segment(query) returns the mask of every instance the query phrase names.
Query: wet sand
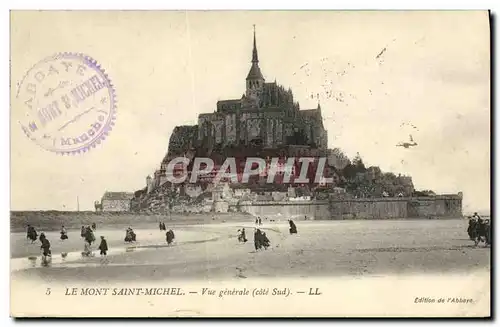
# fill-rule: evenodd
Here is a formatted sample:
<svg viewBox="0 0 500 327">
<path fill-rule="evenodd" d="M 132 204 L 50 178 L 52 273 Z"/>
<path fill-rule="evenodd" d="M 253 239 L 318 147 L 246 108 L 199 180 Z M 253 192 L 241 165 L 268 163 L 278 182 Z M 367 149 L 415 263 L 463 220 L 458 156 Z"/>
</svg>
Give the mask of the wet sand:
<svg viewBox="0 0 500 327">
<path fill-rule="evenodd" d="M 108 244 L 108 248 L 140 246 L 165 243 L 166 238 L 165 231 L 160 231 L 159 228 L 152 228 L 151 225 L 146 228 L 138 228 L 134 229 L 137 235 L 137 242 L 129 243 L 124 242 L 125 232 L 125 228 L 114 228 L 106 226 L 101 229 L 97 229 L 94 233 L 96 240 L 92 246 L 93 250 L 98 248 L 100 240 L 100 236 L 104 236 Z M 58 255 L 62 252 L 66 252 L 83 251 L 84 245 L 84 241 L 80 234 L 80 229 L 68 229 L 68 240 L 61 241 L 59 231 L 52 231 L 44 232 L 51 244 L 51 250 L 53 254 Z M 29 256 L 36 256 L 40 254 L 40 247 L 41 243 L 38 240 L 33 243 L 26 239 L 26 233 L 11 233 L 11 258 L 19 258 Z M 188 226 L 178 227 L 171 226 L 175 230 L 181 232 L 184 240 L 202 240 L 207 237 L 211 237 L 210 233 L 199 233 L 200 228 Z M 39 236 L 41 231 L 37 231 Z"/>
<path fill-rule="evenodd" d="M 37 268 L 29 268 L 12 271 L 12 278 L 17 280 L 72 281 L 92 282 L 152 280 L 215 279 L 232 279 L 281 277 L 378 276 L 401 274 L 467 274 L 479 271 L 490 271 L 490 249 L 481 244 L 476 248 L 466 234 L 467 220 L 340 221 L 317 221 L 297 222 L 298 235 L 289 235 L 287 222 L 265 223 L 260 228 L 266 231 L 272 245 L 270 249 L 256 252 L 253 243 L 253 230 L 255 226 L 251 223 L 227 223 L 190 226 L 174 229 L 177 243 L 167 248 L 164 233 L 153 229 L 136 229 L 138 240 L 135 251 L 116 251 L 127 246 L 123 241 L 124 231 L 108 229 L 98 230 L 95 236 L 106 235 L 110 249 L 115 251 L 104 261 L 98 256 L 91 258 L 74 257 L 64 262 L 54 263 L 48 267 L 40 267 L 38 259 Z M 25 256 L 39 254 L 39 242 L 35 245 L 27 244 L 24 233 L 12 233 L 11 240 L 14 261 L 28 260 Z M 56 257 L 60 252 L 81 251 L 83 244 L 77 231 L 70 231 L 70 241 L 61 244 L 51 239 L 58 239 L 58 233 L 48 233 Z M 236 230 L 245 226 L 249 243 L 237 243 Z"/>
</svg>

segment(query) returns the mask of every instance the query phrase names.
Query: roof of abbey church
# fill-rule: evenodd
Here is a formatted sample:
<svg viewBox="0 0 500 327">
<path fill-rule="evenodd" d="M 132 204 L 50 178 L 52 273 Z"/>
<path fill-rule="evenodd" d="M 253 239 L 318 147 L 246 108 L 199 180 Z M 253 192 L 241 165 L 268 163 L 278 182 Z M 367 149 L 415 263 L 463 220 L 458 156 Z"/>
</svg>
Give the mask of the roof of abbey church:
<svg viewBox="0 0 500 327">
<path fill-rule="evenodd" d="M 321 117 L 321 109 L 318 105 L 318 108 L 314 109 L 307 109 L 301 110 L 299 111 L 301 115 L 313 118 L 317 118 Z"/>
<path fill-rule="evenodd" d="M 255 64 L 252 64 L 251 68 L 247 76 L 247 80 L 250 79 L 264 79 L 259 66 Z"/>
</svg>

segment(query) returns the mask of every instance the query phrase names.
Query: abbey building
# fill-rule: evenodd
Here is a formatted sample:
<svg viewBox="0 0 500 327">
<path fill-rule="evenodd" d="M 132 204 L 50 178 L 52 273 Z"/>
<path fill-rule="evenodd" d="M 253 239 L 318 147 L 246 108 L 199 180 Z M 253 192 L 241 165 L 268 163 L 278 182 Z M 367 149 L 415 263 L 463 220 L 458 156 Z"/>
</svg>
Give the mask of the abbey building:
<svg viewBox="0 0 500 327">
<path fill-rule="evenodd" d="M 221 149 L 227 147 L 240 147 L 244 148 L 250 146 L 266 149 L 286 148 L 291 145 L 305 146 L 309 148 L 327 150 L 327 132 L 324 127 L 320 104 L 314 109 L 300 110 L 299 103 L 294 101 L 292 91 L 274 82 L 267 82 L 259 66 L 259 61 L 255 31 L 254 29 L 253 47 L 251 65 L 246 80 L 246 89 L 241 98 L 218 101 L 214 112 L 199 114 L 197 126 L 177 126 L 170 139 L 169 152 L 170 157 L 184 153 L 187 149 L 197 147 L 212 149 Z"/>
</svg>

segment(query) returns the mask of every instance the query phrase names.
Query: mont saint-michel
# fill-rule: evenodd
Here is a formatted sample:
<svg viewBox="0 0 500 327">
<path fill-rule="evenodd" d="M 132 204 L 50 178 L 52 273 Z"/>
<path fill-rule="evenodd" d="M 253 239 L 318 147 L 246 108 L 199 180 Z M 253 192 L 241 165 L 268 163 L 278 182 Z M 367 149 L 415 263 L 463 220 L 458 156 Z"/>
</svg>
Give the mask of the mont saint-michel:
<svg viewBox="0 0 500 327">
<path fill-rule="evenodd" d="M 168 151 L 152 176 L 147 176 L 145 187 L 124 198 L 132 211 L 171 212 L 246 212 L 257 215 L 302 215 L 311 219 L 442 217 L 462 215 L 462 193 L 439 195 L 430 190 L 415 191 L 411 177 L 382 171 L 378 166 L 366 167 L 360 155 L 350 159 L 338 148 L 328 148 L 328 132 L 324 126 L 323 109 L 319 101 L 316 108 L 302 109 L 294 97 L 292 90 L 283 86 L 276 80 L 268 81 L 260 68 L 257 36 L 254 28 L 250 67 L 245 79 L 246 88 L 240 98 L 221 100 L 217 102 L 213 113 L 199 113 L 197 125 L 175 127 L 170 137 Z M 169 182 L 169 176 L 186 171 L 191 174 L 197 158 L 208 158 L 215 163 L 213 170 L 194 181 L 177 184 Z M 243 184 L 240 180 L 248 157 L 263 158 L 268 166 Z M 279 165 L 293 160 L 292 178 L 290 183 L 282 171 L 269 184 L 268 171 L 273 157 Z M 235 158 L 237 179 L 213 180 L 220 168 L 225 169 L 226 158 Z M 102 210 L 123 210 L 114 208 L 113 194 L 107 193 L 96 207 Z M 298 178 L 304 164 L 300 158 L 311 158 L 311 165 L 306 167 L 308 182 Z M 171 161 L 181 156 L 187 164 L 168 165 Z M 320 180 L 312 178 L 320 167 L 322 174 Z M 411 146 L 418 145 L 414 141 Z"/>
<path fill-rule="evenodd" d="M 209 11 L 11 11 L 11 50 L 10 171 L 10 314 L 15 317 L 371 317 L 485 317 L 491 315 L 490 122 L 490 29 L 487 11 Z M 34 120 L 42 138 L 29 137 L 21 124 L 40 112 L 42 124 Z M 64 156 L 48 147 L 52 129 L 64 138 Z M 48 75 L 51 65 L 61 73 Z M 79 51 L 52 55 L 52 51 Z M 94 143 L 80 137 L 84 131 Z M 36 92 L 26 85 L 37 82 Z M 32 97 L 33 111 L 26 107 Z M 73 63 L 66 73 L 65 62 Z"/>
</svg>

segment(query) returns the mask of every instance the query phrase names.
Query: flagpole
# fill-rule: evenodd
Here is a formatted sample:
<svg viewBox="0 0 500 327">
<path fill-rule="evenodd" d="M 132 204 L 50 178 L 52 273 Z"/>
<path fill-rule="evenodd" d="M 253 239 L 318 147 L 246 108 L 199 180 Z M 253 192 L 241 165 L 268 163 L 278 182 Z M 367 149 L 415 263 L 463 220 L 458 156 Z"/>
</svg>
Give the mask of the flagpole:
<svg viewBox="0 0 500 327">
<path fill-rule="evenodd" d="M 77 195 L 77 210 L 79 213 L 79 198 Z"/>
</svg>

